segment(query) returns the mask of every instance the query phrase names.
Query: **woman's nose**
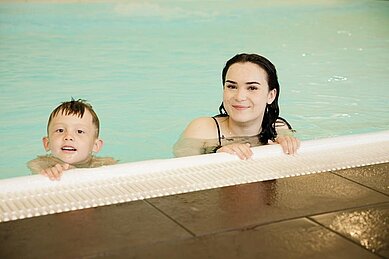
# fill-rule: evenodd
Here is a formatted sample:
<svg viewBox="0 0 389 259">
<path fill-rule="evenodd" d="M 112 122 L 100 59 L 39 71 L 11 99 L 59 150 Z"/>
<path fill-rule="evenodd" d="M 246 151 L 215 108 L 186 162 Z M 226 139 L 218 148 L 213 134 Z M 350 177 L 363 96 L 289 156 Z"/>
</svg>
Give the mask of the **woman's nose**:
<svg viewBox="0 0 389 259">
<path fill-rule="evenodd" d="M 245 100 L 247 95 L 245 94 L 247 94 L 245 90 L 246 89 L 238 89 L 236 93 L 236 96 L 235 96 L 237 100 L 242 101 L 240 100 Z"/>
</svg>

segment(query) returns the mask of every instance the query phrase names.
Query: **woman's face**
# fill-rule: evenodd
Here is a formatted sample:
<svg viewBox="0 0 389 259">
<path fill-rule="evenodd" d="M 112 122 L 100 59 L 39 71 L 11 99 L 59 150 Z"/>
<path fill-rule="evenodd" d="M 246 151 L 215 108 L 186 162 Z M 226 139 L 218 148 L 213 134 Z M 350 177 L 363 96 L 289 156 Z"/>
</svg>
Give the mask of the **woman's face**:
<svg viewBox="0 0 389 259">
<path fill-rule="evenodd" d="M 276 89 L 269 91 L 266 71 L 256 64 L 249 62 L 243 63 L 236 63 L 230 66 L 227 72 L 224 86 L 223 99 L 224 107 L 231 119 L 239 123 L 249 123 L 247 122 L 258 123 L 261 125 L 266 105 L 272 103 L 276 96 Z"/>
</svg>

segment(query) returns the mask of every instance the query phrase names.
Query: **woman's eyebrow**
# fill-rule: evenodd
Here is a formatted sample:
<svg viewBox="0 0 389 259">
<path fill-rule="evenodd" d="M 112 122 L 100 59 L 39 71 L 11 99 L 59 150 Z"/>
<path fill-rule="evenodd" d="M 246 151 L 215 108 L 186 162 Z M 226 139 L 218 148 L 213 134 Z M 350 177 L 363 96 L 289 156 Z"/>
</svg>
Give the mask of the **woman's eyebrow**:
<svg viewBox="0 0 389 259">
<path fill-rule="evenodd" d="M 254 81 L 249 81 L 251 82 L 246 82 L 246 84 L 250 85 L 255 84 L 262 85 L 258 82 Z"/>
<path fill-rule="evenodd" d="M 226 83 L 237 84 L 237 82 L 230 80 L 227 80 L 225 81 Z"/>
<path fill-rule="evenodd" d="M 250 85 L 255 84 L 260 85 L 262 84 L 256 81 L 248 81 L 250 82 L 246 82 L 245 84 Z M 227 80 L 225 81 L 226 83 L 237 84 L 237 82 L 230 80 Z"/>
</svg>

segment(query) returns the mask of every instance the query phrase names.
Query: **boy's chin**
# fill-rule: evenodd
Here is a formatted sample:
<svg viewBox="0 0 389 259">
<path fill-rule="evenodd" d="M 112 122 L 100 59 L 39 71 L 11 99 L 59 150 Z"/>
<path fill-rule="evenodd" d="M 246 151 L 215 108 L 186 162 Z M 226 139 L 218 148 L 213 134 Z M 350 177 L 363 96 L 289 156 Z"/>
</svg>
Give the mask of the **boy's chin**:
<svg viewBox="0 0 389 259">
<path fill-rule="evenodd" d="M 90 154 L 83 152 L 79 152 L 82 150 L 79 150 L 71 152 L 65 152 L 61 150 L 54 152 L 52 152 L 52 156 L 54 157 L 63 163 L 69 164 L 73 166 L 82 165 L 87 163 L 90 162 L 90 161 L 92 157 Z"/>
<path fill-rule="evenodd" d="M 79 159 L 67 160 L 67 163 L 65 160 L 64 162 L 70 165 L 78 167 L 76 166 L 78 166 L 82 167 L 90 162 L 91 158 L 85 158 L 87 159 L 83 159 L 81 160 Z"/>
<path fill-rule="evenodd" d="M 83 159 L 72 157 L 73 158 L 65 157 L 56 157 L 64 163 L 71 165 L 74 165 L 75 166 L 79 164 L 81 165 L 86 163 L 90 161 L 90 158 Z"/>
</svg>

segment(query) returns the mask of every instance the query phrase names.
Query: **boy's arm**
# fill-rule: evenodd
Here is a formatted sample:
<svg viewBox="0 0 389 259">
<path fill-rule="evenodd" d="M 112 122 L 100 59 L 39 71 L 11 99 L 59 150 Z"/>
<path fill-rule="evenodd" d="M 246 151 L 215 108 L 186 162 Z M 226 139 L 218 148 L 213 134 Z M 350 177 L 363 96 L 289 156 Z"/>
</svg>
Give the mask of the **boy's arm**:
<svg viewBox="0 0 389 259">
<path fill-rule="evenodd" d="M 37 158 L 32 160 L 27 163 L 27 167 L 31 170 L 32 174 L 38 174 L 42 172 L 46 168 L 54 166 L 56 164 L 51 163 L 48 158 L 49 157 L 42 156 L 38 156 Z"/>
<path fill-rule="evenodd" d="M 33 174 L 41 174 L 48 177 L 51 180 L 58 180 L 62 177 L 63 171 L 73 168 L 73 167 L 68 164 L 62 163 L 52 157 L 46 156 L 38 156 L 37 158 L 28 162 L 27 165 Z"/>
</svg>

